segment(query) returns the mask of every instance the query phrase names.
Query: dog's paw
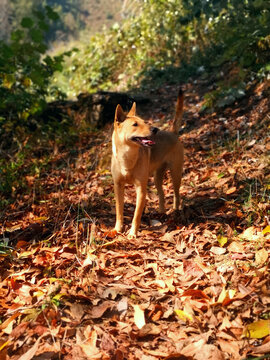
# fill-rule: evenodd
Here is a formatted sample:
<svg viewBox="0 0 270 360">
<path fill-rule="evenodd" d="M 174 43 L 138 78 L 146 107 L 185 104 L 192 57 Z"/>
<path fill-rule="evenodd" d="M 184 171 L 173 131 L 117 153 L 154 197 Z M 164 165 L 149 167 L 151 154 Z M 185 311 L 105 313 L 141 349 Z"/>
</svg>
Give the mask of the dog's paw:
<svg viewBox="0 0 270 360">
<path fill-rule="evenodd" d="M 117 232 L 117 233 L 121 233 L 123 228 L 124 227 L 120 224 L 121 225 L 116 224 L 113 230 Z"/>
<path fill-rule="evenodd" d="M 129 240 L 137 238 L 137 230 L 135 230 L 132 228 L 131 228 L 127 236 Z"/>
</svg>

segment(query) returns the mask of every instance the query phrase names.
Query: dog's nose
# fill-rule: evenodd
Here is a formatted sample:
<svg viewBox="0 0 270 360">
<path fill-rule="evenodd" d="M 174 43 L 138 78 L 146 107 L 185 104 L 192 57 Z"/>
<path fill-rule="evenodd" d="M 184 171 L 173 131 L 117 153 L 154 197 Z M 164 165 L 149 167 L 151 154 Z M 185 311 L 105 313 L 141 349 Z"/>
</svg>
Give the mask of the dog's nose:
<svg viewBox="0 0 270 360">
<path fill-rule="evenodd" d="M 160 130 L 156 127 L 151 127 L 150 129 L 152 134 L 154 135 Z"/>
</svg>

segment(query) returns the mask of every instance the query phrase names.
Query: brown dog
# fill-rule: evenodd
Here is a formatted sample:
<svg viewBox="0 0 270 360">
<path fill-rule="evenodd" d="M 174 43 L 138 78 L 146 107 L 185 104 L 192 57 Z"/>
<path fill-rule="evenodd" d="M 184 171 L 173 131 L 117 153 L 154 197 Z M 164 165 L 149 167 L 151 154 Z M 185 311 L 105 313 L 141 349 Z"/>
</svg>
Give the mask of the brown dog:
<svg viewBox="0 0 270 360">
<path fill-rule="evenodd" d="M 162 187 L 163 178 L 166 170 L 169 169 L 171 174 L 174 190 L 174 202 L 173 207 L 176 211 L 179 207 L 179 190 L 181 181 L 183 164 L 183 146 L 178 137 L 178 132 L 181 125 L 183 110 L 183 94 L 180 89 L 178 96 L 176 108 L 176 114 L 171 126 L 170 131 L 160 131 L 156 128 L 152 128 L 136 115 L 136 104 L 134 103 L 128 114 L 124 113 L 120 105 L 116 108 L 114 124 L 114 131 L 112 137 L 112 160 L 111 169 L 114 182 L 114 188 L 116 200 L 116 219 L 115 230 L 121 233 L 123 226 L 124 189 L 125 183 L 131 183 L 135 185 L 136 191 L 136 206 L 129 237 L 136 237 L 141 220 L 142 213 L 145 205 L 148 178 L 150 174 L 154 173 L 154 179 L 159 198 L 159 208 L 160 212 L 164 212 L 164 193 Z"/>
</svg>

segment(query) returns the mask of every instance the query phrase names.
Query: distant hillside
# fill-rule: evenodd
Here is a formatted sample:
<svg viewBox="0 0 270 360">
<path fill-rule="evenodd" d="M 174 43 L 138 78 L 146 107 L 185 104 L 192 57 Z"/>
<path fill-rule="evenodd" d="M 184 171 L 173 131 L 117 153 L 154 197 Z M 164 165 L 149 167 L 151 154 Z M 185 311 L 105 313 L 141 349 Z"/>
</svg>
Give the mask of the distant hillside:
<svg viewBox="0 0 270 360">
<path fill-rule="evenodd" d="M 61 21 L 56 24 L 52 28 L 47 41 L 67 41 L 78 36 L 83 29 L 93 33 L 101 31 L 104 26 L 108 27 L 117 22 L 121 22 L 124 18 L 133 12 L 135 2 L 138 6 L 139 2 L 134 0 L 49 0 L 0 0 L 0 39 L 8 39 L 11 31 L 17 29 L 23 17 L 30 16 L 33 8 L 40 10 L 47 5 L 51 6 L 60 16 Z"/>
<path fill-rule="evenodd" d="M 82 6 L 85 11 L 85 15 L 84 20 L 86 28 L 92 32 L 96 32 L 102 30 L 104 25 L 109 26 L 116 22 L 120 22 L 123 18 L 121 11 L 122 11 L 122 7 L 124 2 L 123 0 L 113 0 L 115 1 L 107 0 L 92 0 L 90 1 L 84 0 Z"/>
</svg>

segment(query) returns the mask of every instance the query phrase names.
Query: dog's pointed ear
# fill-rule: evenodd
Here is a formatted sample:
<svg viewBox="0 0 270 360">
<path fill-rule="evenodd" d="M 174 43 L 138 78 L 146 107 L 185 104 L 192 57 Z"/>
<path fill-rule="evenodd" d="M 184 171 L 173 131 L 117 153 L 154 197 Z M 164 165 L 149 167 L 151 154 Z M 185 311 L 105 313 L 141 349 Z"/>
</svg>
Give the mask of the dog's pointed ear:
<svg viewBox="0 0 270 360">
<path fill-rule="evenodd" d="M 116 108 L 114 121 L 117 122 L 123 122 L 125 120 L 126 116 L 126 115 L 121 106 L 121 105 L 118 104 Z"/>
<path fill-rule="evenodd" d="M 130 117 L 137 115 L 136 114 L 136 103 L 134 102 L 128 114 L 126 115 Z"/>
</svg>

